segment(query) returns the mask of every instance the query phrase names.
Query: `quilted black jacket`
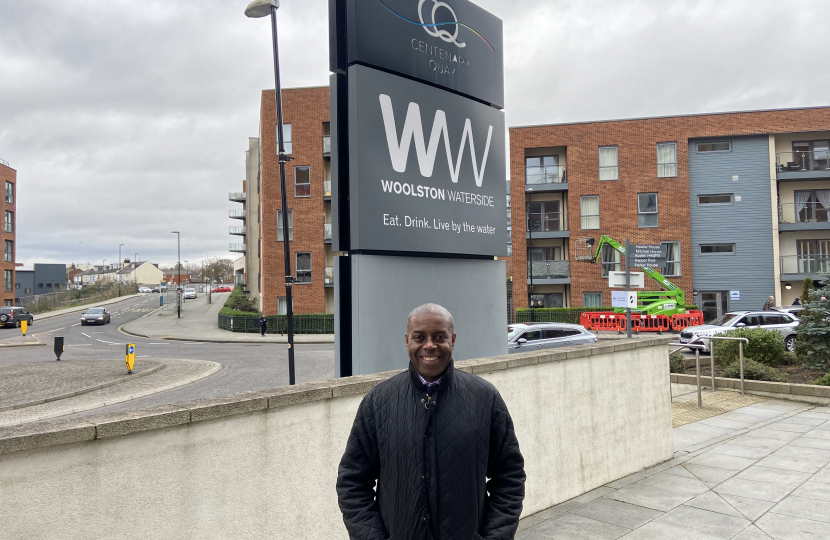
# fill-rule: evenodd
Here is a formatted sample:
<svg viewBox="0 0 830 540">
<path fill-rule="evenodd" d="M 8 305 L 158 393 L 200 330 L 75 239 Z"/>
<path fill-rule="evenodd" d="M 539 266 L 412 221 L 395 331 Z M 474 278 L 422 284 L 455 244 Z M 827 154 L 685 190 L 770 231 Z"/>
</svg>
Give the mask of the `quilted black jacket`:
<svg viewBox="0 0 830 540">
<path fill-rule="evenodd" d="M 374 387 L 364 398 L 358 410 L 339 469 L 337 488 L 339 503 L 350 538 L 356 540 L 509 540 L 514 538 L 524 498 L 524 462 L 506 405 L 493 385 L 479 377 L 459 371 L 450 363 L 438 387 L 429 396 L 411 364 L 409 370 Z"/>
</svg>

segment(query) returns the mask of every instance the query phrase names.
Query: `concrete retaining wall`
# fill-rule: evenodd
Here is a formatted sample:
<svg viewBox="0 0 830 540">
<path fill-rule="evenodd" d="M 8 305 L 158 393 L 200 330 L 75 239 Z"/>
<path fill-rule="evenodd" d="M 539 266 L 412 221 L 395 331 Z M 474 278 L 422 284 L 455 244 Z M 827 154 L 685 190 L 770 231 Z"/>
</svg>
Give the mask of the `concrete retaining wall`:
<svg viewBox="0 0 830 540">
<path fill-rule="evenodd" d="M 824 386 L 804 384 L 784 383 L 766 381 L 744 380 L 744 387 L 745 393 L 786 400 L 796 401 L 821 405 L 830 405 L 830 386 Z M 723 378 L 715 377 L 715 387 L 737 390 L 741 387 L 739 379 Z M 696 385 L 696 375 L 681 374 L 671 374 L 671 383 Z M 701 376 L 701 385 L 711 389 L 711 377 Z"/>
<path fill-rule="evenodd" d="M 334 494 L 336 471 L 357 406 L 367 390 L 394 373 L 384 373 L 249 393 L 125 413 L 38 423 L 0 429 L 0 538 L 5 538 L 233 539 L 254 538 L 347 539 Z M 529 515 L 631 473 L 673 457 L 666 337 L 637 340 L 458 362 L 459 369 L 478 374 L 497 385 L 513 416 L 528 475 L 524 515 Z"/>
</svg>

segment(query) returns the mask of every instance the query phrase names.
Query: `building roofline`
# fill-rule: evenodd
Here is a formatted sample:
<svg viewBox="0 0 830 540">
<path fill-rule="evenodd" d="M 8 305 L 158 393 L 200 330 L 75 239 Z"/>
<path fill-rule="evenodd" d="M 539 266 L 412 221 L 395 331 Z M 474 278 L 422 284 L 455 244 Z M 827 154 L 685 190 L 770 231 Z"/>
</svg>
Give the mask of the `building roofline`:
<svg viewBox="0 0 830 540">
<path fill-rule="evenodd" d="M 282 91 L 299 90 L 316 89 L 320 88 L 324 88 L 328 89 L 331 87 L 328 85 L 315 85 L 311 86 L 294 87 L 288 88 L 282 88 Z M 262 92 L 273 92 L 276 90 L 271 88 L 267 88 L 262 90 Z"/>
<path fill-rule="evenodd" d="M 821 106 L 767 109 L 732 111 L 706 113 L 684 114 L 659 116 L 626 118 L 557 123 L 510 126 L 509 129 L 515 129 L 539 127 L 579 125 L 631 121 L 654 120 L 676 118 L 687 118 L 691 117 L 727 115 L 792 111 L 801 111 L 821 109 L 830 109 L 830 105 L 823 105 Z"/>
</svg>

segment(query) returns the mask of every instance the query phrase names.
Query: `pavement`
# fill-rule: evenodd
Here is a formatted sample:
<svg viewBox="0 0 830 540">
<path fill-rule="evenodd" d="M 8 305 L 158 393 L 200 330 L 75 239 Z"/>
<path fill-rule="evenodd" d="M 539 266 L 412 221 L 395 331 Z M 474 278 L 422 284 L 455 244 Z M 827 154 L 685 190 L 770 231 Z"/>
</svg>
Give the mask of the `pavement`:
<svg viewBox="0 0 830 540">
<path fill-rule="evenodd" d="M 160 340 L 193 341 L 215 343 L 288 343 L 287 335 L 269 334 L 262 336 L 258 333 L 235 333 L 218 328 L 218 315 L 230 293 L 213 293 L 212 303 L 208 303 L 208 297 L 204 294 L 200 295 L 194 300 L 188 300 L 182 304 L 181 317 L 177 317 L 177 312 L 172 304 L 122 326 L 120 330 L 128 335 Z M 334 343 L 334 334 L 295 334 L 294 339 L 295 344 Z"/>
<path fill-rule="evenodd" d="M 516 540 L 771 540 L 830 539 L 830 407 L 817 407 L 809 404 L 772 400 L 729 392 L 709 392 L 704 396 L 703 419 L 687 422 L 690 408 L 697 408 L 697 392 L 687 392 L 692 387 L 674 387 L 673 415 L 682 425 L 674 428 L 675 456 L 672 460 L 610 483 L 571 500 L 521 520 Z M 761 400 L 741 407 L 741 399 Z M 724 407 L 730 412 L 717 412 Z"/>
</svg>

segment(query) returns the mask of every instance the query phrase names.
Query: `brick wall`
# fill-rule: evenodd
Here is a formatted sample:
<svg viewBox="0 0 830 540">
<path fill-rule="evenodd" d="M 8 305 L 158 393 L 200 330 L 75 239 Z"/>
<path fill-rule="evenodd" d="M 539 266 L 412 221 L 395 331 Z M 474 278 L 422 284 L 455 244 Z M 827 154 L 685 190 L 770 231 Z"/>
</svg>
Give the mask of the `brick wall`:
<svg viewBox="0 0 830 540">
<path fill-rule="evenodd" d="M 669 279 L 686 292 L 688 302 L 692 302 L 691 240 L 689 222 L 688 142 L 690 138 L 830 130 L 830 107 L 750 112 L 510 128 L 510 147 L 513 256 L 508 268 L 514 273 L 514 307 L 528 307 L 525 189 L 525 149 L 567 146 L 568 204 L 568 221 L 570 232 L 571 285 L 570 306 L 582 306 L 582 292 L 603 292 L 603 305 L 611 305 L 610 292 L 598 265 L 573 261 L 575 240 L 581 237 L 598 237 L 604 233 L 621 242 L 628 238 L 634 243 L 656 243 L 673 240 L 681 242 L 681 277 Z M 677 142 L 678 174 L 676 178 L 657 178 L 656 144 L 660 142 Z M 658 192 L 659 228 L 638 228 L 637 193 Z M 619 146 L 619 181 L 599 181 L 598 146 Z M 581 195 L 600 195 L 600 230 L 580 230 L 579 200 Z M 646 290 L 659 290 L 654 281 L 646 278 Z"/>
<path fill-rule="evenodd" d="M 17 245 L 15 235 L 17 228 L 17 220 L 16 204 L 17 200 L 16 171 L 0 163 L 0 205 L 3 209 L 0 213 L 0 220 L 2 220 L 2 225 L 0 225 L 0 305 L 6 304 L 6 300 L 14 301 L 15 295 L 14 287 L 15 279 L 14 275 Z M 15 184 L 15 192 L 14 203 L 10 204 L 5 202 L 5 193 L 6 181 Z M 15 233 L 9 233 L 5 232 L 5 211 L 10 211 L 14 212 L 14 229 Z M 14 242 L 14 249 L 12 259 L 13 262 L 5 262 L 5 240 L 10 240 Z M 4 279 L 6 270 L 12 270 L 12 291 L 6 292 L 2 282 Z"/>
<path fill-rule="evenodd" d="M 325 263 L 324 226 L 327 203 L 323 198 L 324 160 L 322 151 L 323 123 L 329 122 L 329 87 L 314 87 L 282 90 L 284 124 L 292 124 L 292 160 L 286 164 L 287 206 L 293 211 L 293 240 L 291 244 L 291 274 L 296 276 L 296 252 L 308 252 L 312 254 L 312 282 L 308 284 L 295 284 L 293 288 L 293 306 L 296 313 L 325 313 L 324 267 Z M 280 178 L 276 136 L 276 111 L 274 91 L 263 91 L 261 106 L 261 144 L 262 168 L 260 198 L 261 220 L 261 280 L 262 311 L 266 314 L 277 314 L 278 297 L 285 297 L 283 243 L 276 241 L 277 227 L 277 211 L 281 205 Z M 294 166 L 310 166 L 311 197 L 295 197 Z M 253 243 L 246 249 L 258 249 Z"/>
</svg>

